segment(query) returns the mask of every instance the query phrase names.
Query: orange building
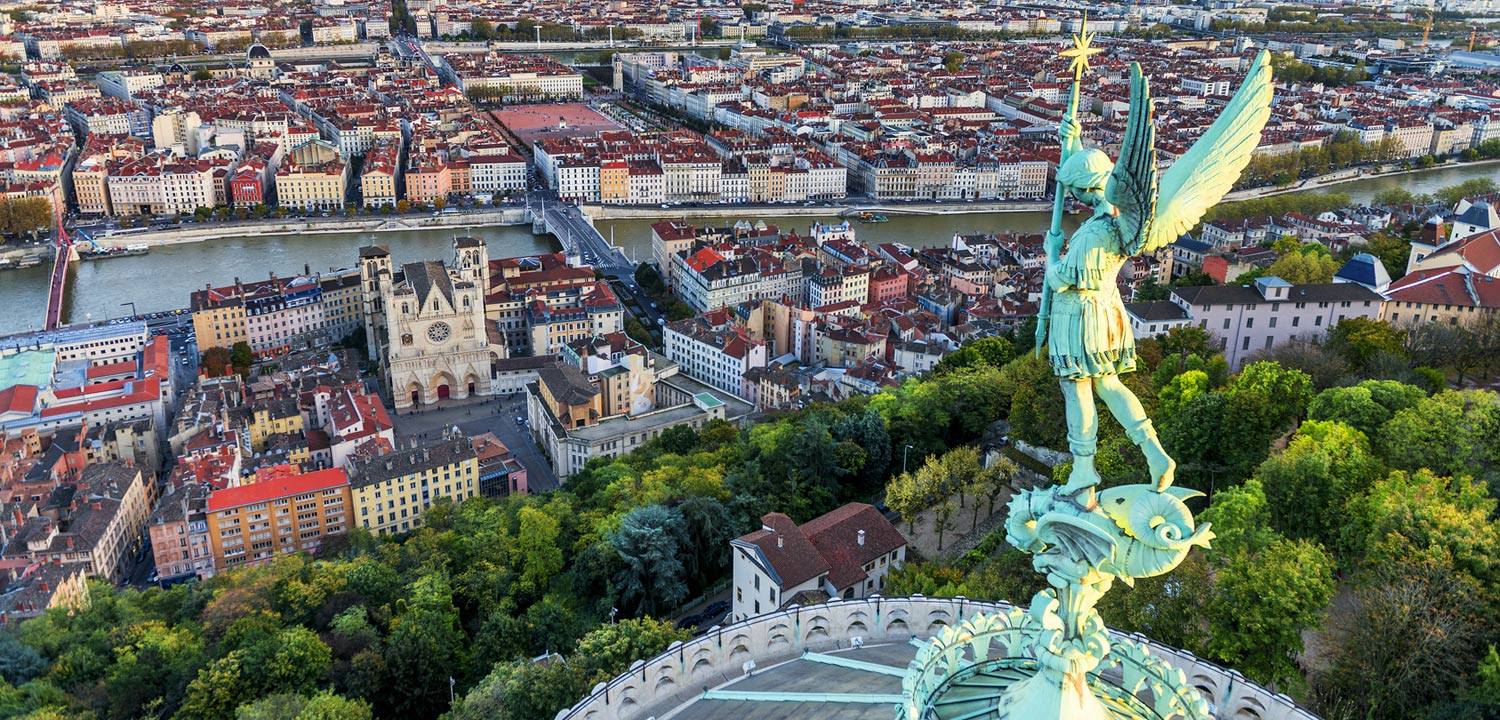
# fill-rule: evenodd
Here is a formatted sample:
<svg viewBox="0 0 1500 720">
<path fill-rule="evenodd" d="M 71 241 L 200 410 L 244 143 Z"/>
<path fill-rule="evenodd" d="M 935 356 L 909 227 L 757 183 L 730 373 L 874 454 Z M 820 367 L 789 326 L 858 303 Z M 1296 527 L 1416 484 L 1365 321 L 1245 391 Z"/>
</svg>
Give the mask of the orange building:
<svg viewBox="0 0 1500 720">
<path fill-rule="evenodd" d="M 232 568 L 262 564 L 277 556 L 300 551 L 313 552 L 327 535 L 345 532 L 351 527 L 352 516 L 349 481 L 343 469 L 337 468 L 299 474 L 290 466 L 279 466 L 264 471 L 256 482 L 215 492 L 208 500 L 205 511 L 214 560 L 218 573 Z"/>
<path fill-rule="evenodd" d="M 623 160 L 613 160 L 602 163 L 600 167 L 600 201 L 604 203 L 627 203 L 629 199 L 629 164 Z"/>
</svg>

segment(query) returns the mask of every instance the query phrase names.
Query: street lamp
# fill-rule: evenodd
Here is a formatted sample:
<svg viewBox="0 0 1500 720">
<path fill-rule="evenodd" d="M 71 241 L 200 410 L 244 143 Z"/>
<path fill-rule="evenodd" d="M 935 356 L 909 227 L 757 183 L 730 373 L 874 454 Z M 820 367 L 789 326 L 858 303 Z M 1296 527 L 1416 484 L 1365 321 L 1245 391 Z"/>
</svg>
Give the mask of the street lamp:
<svg viewBox="0 0 1500 720">
<path fill-rule="evenodd" d="M 904 446 L 903 455 L 903 474 L 907 473 L 907 459 L 909 452 L 909 450 L 913 448 L 913 446 L 909 444 Z"/>
</svg>

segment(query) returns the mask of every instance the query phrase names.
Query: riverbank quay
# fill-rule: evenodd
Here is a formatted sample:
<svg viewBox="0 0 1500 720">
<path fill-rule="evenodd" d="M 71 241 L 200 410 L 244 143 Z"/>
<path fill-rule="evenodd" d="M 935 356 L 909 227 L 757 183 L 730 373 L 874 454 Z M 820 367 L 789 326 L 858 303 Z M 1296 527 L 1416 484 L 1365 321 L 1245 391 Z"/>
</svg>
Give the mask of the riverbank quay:
<svg viewBox="0 0 1500 720">
<path fill-rule="evenodd" d="M 436 229 L 525 225 L 531 221 L 524 208 L 505 208 L 458 213 L 410 214 L 401 216 L 306 218 L 240 222 L 210 222 L 188 224 L 168 229 L 132 232 L 97 238 L 102 245 L 143 244 L 153 247 L 259 235 L 302 234 L 306 235 L 325 234 L 394 232 Z"/>
<path fill-rule="evenodd" d="M 524 205 L 472 210 L 449 209 L 438 214 L 412 212 L 407 215 L 270 219 L 255 221 L 191 223 L 166 229 L 125 233 L 98 240 L 105 245 L 142 244 L 157 246 L 261 235 L 395 232 L 448 228 L 515 226 L 532 222 Z M 860 197 L 841 200 L 798 204 L 758 203 L 630 206 L 583 203 L 580 208 L 590 221 L 663 220 L 690 218 L 841 217 L 855 221 L 863 213 L 888 216 L 946 216 L 1049 212 L 1050 202 L 1024 201 L 874 201 Z M 1370 172 L 1365 169 L 1345 169 L 1285 187 L 1252 188 L 1228 194 L 1226 203 L 1300 192 L 1334 192 L 1347 184 L 1459 170 L 1469 173 L 1491 169 L 1500 181 L 1500 159 L 1462 163 L 1452 162 L 1431 168 Z"/>
<path fill-rule="evenodd" d="M 968 202 L 957 200 L 945 201 L 899 202 L 848 201 L 806 204 L 742 203 L 716 205 L 650 206 L 629 206 L 583 203 L 579 208 L 594 221 L 618 220 L 698 218 L 807 217 L 843 216 L 852 219 L 863 213 L 899 216 L 1029 213 L 1050 210 L 1050 202 Z"/>
<path fill-rule="evenodd" d="M 1338 186 L 1355 182 L 1424 174 L 1461 168 L 1466 170 L 1495 165 L 1495 175 L 1500 181 L 1500 158 L 1465 162 L 1456 161 L 1427 168 L 1414 168 L 1407 170 L 1394 170 L 1382 172 L 1374 172 L 1367 168 L 1346 169 L 1304 180 L 1289 186 L 1252 188 L 1229 193 L 1225 198 L 1225 202 L 1232 202 L 1256 199 L 1301 192 L 1336 192 Z"/>
<path fill-rule="evenodd" d="M 157 246 L 261 235 L 399 232 L 440 228 L 488 227 L 525 225 L 533 220 L 524 206 L 445 212 L 435 214 L 412 213 L 396 216 L 339 216 L 327 218 L 289 218 L 254 221 L 190 223 L 159 230 L 138 231 L 97 238 L 103 245 L 142 244 Z M 812 205 L 762 204 L 651 206 L 624 206 L 586 203 L 579 206 L 591 221 L 640 219 L 663 220 L 683 217 L 710 218 L 855 216 L 866 212 L 890 216 L 952 215 L 1039 212 L 1051 207 L 1044 202 L 978 202 L 946 201 L 941 202 L 889 203 L 844 202 Z"/>
</svg>

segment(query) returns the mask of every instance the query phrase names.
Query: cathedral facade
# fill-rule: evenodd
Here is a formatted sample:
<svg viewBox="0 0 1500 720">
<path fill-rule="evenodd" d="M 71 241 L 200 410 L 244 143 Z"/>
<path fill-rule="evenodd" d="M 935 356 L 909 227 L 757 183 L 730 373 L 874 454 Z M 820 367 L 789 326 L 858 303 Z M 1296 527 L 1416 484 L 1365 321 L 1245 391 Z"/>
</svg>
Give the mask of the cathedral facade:
<svg viewBox="0 0 1500 720">
<path fill-rule="evenodd" d="M 405 264 L 398 270 L 393 268 L 388 248 L 379 246 L 360 249 L 362 291 L 370 356 L 383 359 L 383 378 L 399 414 L 418 411 L 442 402 L 495 394 L 494 368 L 509 355 L 503 336 L 489 331 L 485 315 L 485 295 L 489 285 L 489 267 L 486 247 L 481 240 L 466 237 L 454 239 L 455 260 L 451 267 L 435 260 Z"/>
</svg>

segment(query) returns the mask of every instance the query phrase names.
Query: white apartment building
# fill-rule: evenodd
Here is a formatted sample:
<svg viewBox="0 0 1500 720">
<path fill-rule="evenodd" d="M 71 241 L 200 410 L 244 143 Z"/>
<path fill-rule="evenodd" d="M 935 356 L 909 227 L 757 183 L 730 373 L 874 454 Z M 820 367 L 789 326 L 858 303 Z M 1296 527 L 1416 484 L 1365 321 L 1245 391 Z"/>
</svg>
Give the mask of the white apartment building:
<svg viewBox="0 0 1500 720">
<path fill-rule="evenodd" d="M 760 298 L 760 274 L 758 266 L 748 258 L 726 258 L 708 247 L 690 254 L 686 251 L 673 255 L 671 259 L 673 266 L 671 276 L 675 279 L 677 296 L 699 313 Z"/>
<path fill-rule="evenodd" d="M 481 72 L 473 73 L 460 69 L 454 73 L 460 88 L 466 93 L 477 88 L 492 88 L 502 90 L 510 96 L 536 99 L 566 97 L 583 97 L 582 75 L 570 72 L 520 71 L 497 71 L 492 74 Z M 452 55 L 443 59 L 451 62 Z"/>
<path fill-rule="evenodd" d="M 1230 95 L 1230 80 L 1225 78 L 1184 77 L 1180 81 L 1180 87 L 1184 93 L 1205 97 L 1214 96 L 1226 97 Z"/>
<path fill-rule="evenodd" d="M 203 163 L 181 163 L 165 167 L 160 176 L 163 187 L 164 212 L 190 214 L 199 208 L 212 208 L 217 204 L 214 180 L 213 166 Z"/>
<path fill-rule="evenodd" d="M 647 204 L 658 204 L 666 201 L 665 176 L 657 162 L 630 162 L 627 180 L 627 203 L 636 205 Z"/>
<path fill-rule="evenodd" d="M 733 559 L 733 592 L 731 622 L 742 620 L 803 601 L 799 595 L 821 593 L 833 598 L 860 599 L 882 592 L 887 574 L 904 563 L 907 543 L 899 531 L 871 504 L 851 503 L 799 526 L 783 513 L 772 513 L 762 516 L 762 528 L 730 542 Z"/>
<path fill-rule="evenodd" d="M 159 87 L 164 84 L 163 74 L 154 71 L 139 69 L 123 70 L 102 72 L 97 75 L 97 80 L 103 94 L 129 101 L 134 99 L 135 94 L 147 89 Z"/>
<path fill-rule="evenodd" d="M 689 376 L 722 391 L 743 397 L 743 382 L 746 371 L 765 366 L 767 361 L 765 344 L 748 338 L 742 329 L 728 325 L 726 316 L 725 323 L 715 326 L 705 317 L 696 317 L 670 323 L 664 327 L 663 346 L 668 358 L 679 365 Z"/>
<path fill-rule="evenodd" d="M 315 44 L 344 43 L 353 43 L 357 38 L 357 28 L 351 20 L 337 24 L 316 25 L 312 26 L 312 39 Z"/>
<path fill-rule="evenodd" d="M 1434 127 L 1432 122 L 1423 117 L 1413 117 L 1401 119 L 1388 125 L 1386 129 L 1386 137 L 1391 137 L 1401 143 L 1404 157 L 1411 158 L 1422 156 L 1430 152 L 1433 144 Z"/>
<path fill-rule="evenodd" d="M 522 191 L 526 189 L 526 161 L 518 155 L 507 153 L 495 155 L 482 154 L 469 157 L 472 191 L 478 192 L 503 193 L 509 191 Z"/>
<path fill-rule="evenodd" d="M 68 105 L 65 112 L 69 120 L 73 121 L 74 126 L 82 129 L 85 136 L 104 135 L 129 135 L 131 130 L 129 115 L 123 112 L 95 113 L 84 113 L 79 111 L 75 105 Z"/>
<path fill-rule="evenodd" d="M 797 158 L 796 166 L 806 170 L 806 196 L 811 199 L 842 198 L 847 195 L 847 169 L 832 160 L 811 160 L 807 158 Z"/>
<path fill-rule="evenodd" d="M 1277 277 L 1258 278 L 1253 286 L 1214 286 L 1173 288 L 1171 300 L 1186 312 L 1191 322 L 1219 337 L 1220 347 L 1232 368 L 1238 369 L 1252 353 L 1294 338 L 1322 339 L 1337 322 L 1352 318 L 1380 320 L 1383 297 L 1364 286 L 1352 283 L 1293 285 Z"/>
<path fill-rule="evenodd" d="M 554 186 L 559 197 L 568 200 L 595 202 L 600 200 L 600 166 L 596 163 L 564 158 L 556 164 L 555 172 L 556 180 Z"/>
</svg>

